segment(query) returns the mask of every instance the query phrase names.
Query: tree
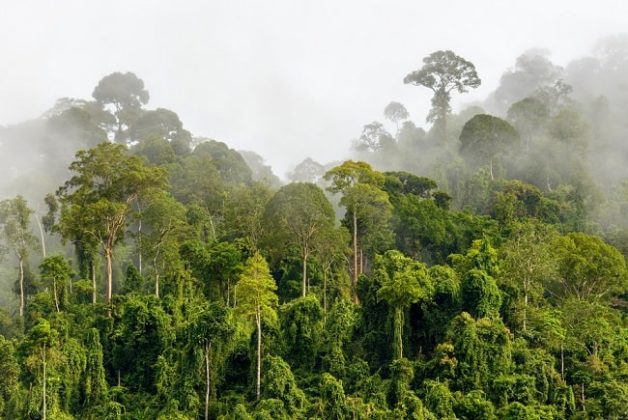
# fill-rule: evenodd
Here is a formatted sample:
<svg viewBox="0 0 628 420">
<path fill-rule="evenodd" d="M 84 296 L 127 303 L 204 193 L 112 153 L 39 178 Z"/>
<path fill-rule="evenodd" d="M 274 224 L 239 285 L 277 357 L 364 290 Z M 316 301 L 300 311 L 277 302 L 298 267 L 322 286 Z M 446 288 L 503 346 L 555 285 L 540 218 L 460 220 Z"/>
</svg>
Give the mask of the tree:
<svg viewBox="0 0 628 420">
<path fill-rule="evenodd" d="M 343 193 L 340 204 L 347 209 L 346 218 L 352 234 L 353 262 L 352 276 L 354 297 L 355 295 L 358 277 L 363 270 L 363 264 L 358 265 L 358 260 L 362 261 L 359 254 L 358 237 L 362 237 L 367 234 L 371 234 L 371 244 L 375 250 L 384 250 L 392 243 L 392 232 L 390 226 L 391 213 L 392 207 L 386 193 L 380 189 L 384 182 L 384 176 L 380 173 L 373 170 L 369 164 L 362 162 L 347 161 L 325 173 L 324 179 L 332 183 L 327 189 L 333 193 Z"/>
<path fill-rule="evenodd" d="M 623 256 L 616 248 L 607 244 L 600 238 L 580 232 L 574 232 L 558 238 L 553 242 L 553 249 L 558 261 L 558 277 L 556 282 L 550 290 L 560 298 L 574 297 L 581 300 L 598 300 L 607 301 L 618 293 L 624 293 L 628 284 L 628 271 L 626 267 L 626 262 Z"/>
<path fill-rule="evenodd" d="M 76 155 L 76 160 L 68 167 L 75 174 L 56 192 L 61 204 L 61 212 L 58 228 L 64 238 L 71 238 L 75 240 L 87 237 L 92 241 L 99 244 L 106 259 L 107 291 L 106 290 L 107 304 L 111 304 L 113 277 L 113 248 L 124 236 L 126 226 L 130 221 L 128 216 L 133 210 L 133 203 L 142 197 L 156 190 L 162 189 L 166 186 L 165 173 L 161 168 L 147 167 L 140 158 L 126 154 L 124 146 L 110 143 L 101 143 L 95 148 L 85 151 L 79 151 Z"/>
<path fill-rule="evenodd" d="M 377 297 L 387 302 L 394 314 L 394 349 L 395 359 L 403 359 L 403 341 L 404 313 L 412 304 L 430 297 L 433 291 L 433 286 L 429 278 L 427 270 L 424 264 L 404 256 L 399 251 L 391 250 L 382 255 L 376 257 L 374 268 L 374 274 L 382 284 L 381 288 L 377 291 Z"/>
<path fill-rule="evenodd" d="M 287 175 L 289 179 L 294 182 L 309 182 L 317 184 L 321 181 L 325 173 L 325 169 L 324 166 L 308 157 L 300 163 Z"/>
<path fill-rule="evenodd" d="M 459 138 L 461 145 L 460 151 L 464 155 L 466 155 L 488 164 L 491 180 L 494 180 L 493 165 L 493 161 L 495 157 L 513 150 L 518 144 L 520 139 L 517 130 L 506 121 L 499 118 L 486 114 L 480 114 L 475 116 L 465 124 Z"/>
<path fill-rule="evenodd" d="M 30 217 L 33 212 L 28 206 L 26 200 L 19 195 L 12 199 L 6 199 L 0 203 L 0 225 L 2 229 L 4 238 L 5 246 L 13 252 L 18 261 L 19 267 L 19 288 L 20 292 L 19 315 L 23 317 L 24 313 L 25 302 L 24 265 L 28 258 L 29 252 L 35 245 L 37 241 L 30 228 Z"/>
<path fill-rule="evenodd" d="M 513 288 L 517 295 L 523 294 L 522 323 L 523 332 L 527 331 L 528 307 L 532 304 L 539 304 L 544 291 L 544 287 L 556 274 L 556 260 L 552 257 L 551 246 L 555 233 L 544 225 L 524 222 L 515 225 L 508 241 L 499 249 L 501 265 L 499 279 L 502 286 Z"/>
<path fill-rule="evenodd" d="M 172 144 L 174 150 L 180 152 L 179 154 L 184 154 L 189 151 L 192 138 L 190 132 L 184 129 L 181 121 L 176 113 L 170 110 L 162 108 L 143 112 L 139 118 L 135 121 L 129 129 L 129 137 L 131 141 L 144 141 L 154 137 L 165 139 Z"/>
<path fill-rule="evenodd" d="M 59 335 L 57 330 L 51 327 L 49 322 L 44 319 L 40 319 L 38 323 L 30 330 L 24 344 L 33 354 L 35 358 L 39 358 L 38 362 L 41 362 L 42 372 L 42 377 L 41 381 L 42 387 L 42 419 L 46 420 L 47 416 L 47 386 L 48 382 L 47 373 L 47 360 L 50 350 L 55 344 Z M 35 356 L 38 352 L 39 356 Z"/>
<path fill-rule="evenodd" d="M 544 102 L 535 97 L 527 97 L 511 105 L 507 112 L 508 119 L 521 135 L 525 143 L 525 150 L 530 152 L 530 146 L 533 139 L 536 135 L 543 131 L 547 123 L 550 116 L 550 111 Z"/>
<path fill-rule="evenodd" d="M 276 293 L 277 287 L 274 280 L 270 274 L 267 262 L 258 252 L 250 258 L 247 261 L 236 287 L 237 289 L 238 301 L 236 311 L 247 318 L 252 318 L 255 323 L 257 339 L 256 352 L 256 397 L 259 401 L 261 390 L 262 336 L 262 322 L 265 320 L 273 322 L 277 319 L 276 306 L 277 308 L 278 300 Z"/>
<path fill-rule="evenodd" d="M 433 92 L 432 107 L 426 121 L 438 123 L 441 129 L 441 139 L 444 143 L 447 139 L 447 116 L 451 109 L 450 104 L 451 92 L 455 90 L 461 93 L 467 92 L 468 88 L 476 88 L 480 86 L 481 82 L 472 63 L 458 56 L 450 50 L 434 52 L 423 59 L 423 66 L 419 69 L 408 74 L 404 79 L 404 83 L 427 87 Z"/>
<path fill-rule="evenodd" d="M 52 288 L 56 311 L 60 313 L 60 302 L 65 302 L 66 292 L 66 286 L 71 282 L 73 271 L 68 261 L 61 255 L 53 255 L 44 259 L 40 265 L 40 271 L 42 279 L 52 284 Z"/>
<path fill-rule="evenodd" d="M 234 328 L 230 321 L 231 311 L 216 303 L 212 303 L 199 314 L 197 316 L 192 323 L 191 332 L 195 342 L 199 343 L 203 346 L 205 366 L 205 405 L 204 416 L 205 420 L 209 419 L 209 404 L 210 398 L 215 390 L 214 368 L 213 370 L 214 359 L 213 354 L 214 348 L 229 340 L 234 332 Z"/>
<path fill-rule="evenodd" d="M 384 149 L 388 146 L 395 143 L 393 137 L 388 133 L 380 122 L 375 121 L 365 125 L 356 145 L 356 149 L 360 151 L 364 151 L 373 153 Z"/>
<path fill-rule="evenodd" d="M 396 128 L 396 136 L 398 136 L 400 128 L 399 123 L 408 119 L 409 115 L 407 110 L 401 103 L 392 101 L 386 106 L 384 110 L 384 116 L 389 120 L 395 124 Z"/>
<path fill-rule="evenodd" d="M 186 222 L 186 208 L 167 193 L 162 190 L 148 198 L 146 207 L 141 213 L 139 221 L 144 223 L 147 229 L 138 233 L 138 255 L 141 261 L 142 256 L 146 256 L 150 262 L 154 278 L 154 290 L 156 297 L 160 296 L 160 278 L 165 270 L 176 271 L 179 259 L 179 242 L 190 229 Z"/>
<path fill-rule="evenodd" d="M 149 99 L 149 95 L 148 91 L 144 89 L 144 82 L 133 73 L 129 72 L 125 73 L 116 72 L 102 78 L 91 94 L 101 108 L 112 105 L 117 127 L 115 134 L 115 140 L 119 142 L 126 140 L 126 136 L 125 132 L 138 117 L 141 110 L 141 106 L 147 103 Z"/>
<path fill-rule="evenodd" d="M 276 255 L 284 253 L 287 246 L 293 246 L 299 249 L 302 262 L 302 296 L 306 296 L 309 284 L 307 276 L 307 268 L 308 258 L 318 250 L 320 242 L 325 239 L 325 234 L 334 228 L 335 215 L 331 204 L 320 187 L 310 183 L 292 183 L 279 189 L 272 199 L 267 204 L 264 217 L 267 234 L 267 242 Z"/>
</svg>

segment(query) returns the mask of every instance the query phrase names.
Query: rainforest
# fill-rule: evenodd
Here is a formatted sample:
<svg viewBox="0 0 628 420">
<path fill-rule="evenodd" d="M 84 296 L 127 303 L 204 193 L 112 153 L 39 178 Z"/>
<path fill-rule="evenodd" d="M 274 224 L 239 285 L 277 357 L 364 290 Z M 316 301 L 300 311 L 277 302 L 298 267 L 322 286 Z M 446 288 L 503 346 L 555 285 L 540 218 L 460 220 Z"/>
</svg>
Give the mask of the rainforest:
<svg viewBox="0 0 628 420">
<path fill-rule="evenodd" d="M 431 98 L 429 114 L 414 116 L 398 100 L 381 104 L 381 119 L 365 123 L 329 163 L 307 158 L 279 176 L 264 159 L 264 143 L 255 151 L 235 149 L 229 142 L 192 134 L 174 110 L 149 107 L 151 95 L 140 74 L 123 70 L 106 74 L 82 98 L 62 97 L 40 117 L 0 127 L 0 419 L 628 419 L 628 117 L 628 37 L 607 37 L 588 55 L 559 67 L 544 51 L 527 50 L 501 75 L 489 97 L 455 109 L 451 103 L 486 82 L 471 58 L 445 48 L 417 57 L 415 68 L 400 68 L 397 83 Z"/>
</svg>

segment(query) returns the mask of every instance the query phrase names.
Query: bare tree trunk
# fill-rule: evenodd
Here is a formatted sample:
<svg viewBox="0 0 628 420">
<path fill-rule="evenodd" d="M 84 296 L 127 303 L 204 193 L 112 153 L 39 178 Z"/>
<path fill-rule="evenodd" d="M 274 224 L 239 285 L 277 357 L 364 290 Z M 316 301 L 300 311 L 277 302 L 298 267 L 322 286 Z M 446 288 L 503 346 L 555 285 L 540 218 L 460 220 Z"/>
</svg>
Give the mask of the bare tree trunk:
<svg viewBox="0 0 628 420">
<path fill-rule="evenodd" d="M 19 313 L 20 317 L 23 317 L 24 313 L 25 302 L 24 283 L 24 277 L 23 258 L 19 257 L 20 279 L 20 300 Z"/>
<path fill-rule="evenodd" d="M 46 250 L 45 237 L 43 228 L 40 219 L 37 214 L 35 214 L 35 218 L 39 231 L 42 250 L 42 255 L 45 259 L 47 255 Z"/>
<path fill-rule="evenodd" d="M 307 252 L 304 252 L 303 259 L 303 270 L 302 277 L 303 275 L 302 296 L 304 297 L 306 296 L 308 287 L 307 282 Z"/>
<path fill-rule="evenodd" d="M 357 289 L 356 291 L 358 276 L 358 256 L 357 233 L 357 217 L 356 210 L 354 207 L 353 212 L 353 256 L 354 260 L 353 275 L 353 279 L 352 292 L 354 295 L 354 300 L 357 304 Z"/>
<path fill-rule="evenodd" d="M 257 333 L 257 356 L 256 379 L 256 400 L 259 401 L 261 393 L 261 341 L 262 343 L 261 334 L 261 315 L 259 307 L 256 315 Z"/>
<path fill-rule="evenodd" d="M 489 161 L 489 166 L 490 178 L 492 182 L 494 180 L 493 165 L 493 160 L 492 157 Z"/>
<path fill-rule="evenodd" d="M 42 354 L 43 372 L 43 383 L 42 388 L 43 388 L 42 392 L 43 408 L 42 416 L 43 420 L 46 420 L 47 416 L 47 401 L 46 392 L 47 394 L 46 385 L 47 380 L 46 373 L 46 344 L 44 341 L 43 346 Z"/>
<path fill-rule="evenodd" d="M 56 279 L 53 278 L 53 292 L 56 310 L 58 314 L 60 312 L 58 296 L 57 294 Z"/>
<path fill-rule="evenodd" d="M 327 311 L 327 269 L 323 269 L 323 306 L 324 312 L 326 315 Z"/>
<path fill-rule="evenodd" d="M 155 276 L 155 294 L 158 299 L 160 295 L 159 275 L 158 272 Z"/>
<path fill-rule="evenodd" d="M 113 258 L 112 253 L 112 249 L 108 247 L 105 251 L 106 261 L 107 285 L 107 290 L 106 301 L 109 308 L 108 311 L 109 316 L 111 316 L 112 291 L 112 262 Z"/>
<path fill-rule="evenodd" d="M 208 420 L 210 391 L 210 358 L 211 344 L 209 341 L 206 345 L 205 357 L 206 373 L 206 382 L 205 405 L 205 410 L 204 415 L 205 420 Z"/>
<path fill-rule="evenodd" d="M 561 377 L 563 380 L 565 379 L 564 374 L 564 346 L 562 342 L 561 345 Z"/>
<path fill-rule="evenodd" d="M 92 294 L 92 303 L 96 305 L 97 299 L 97 292 L 96 275 L 95 264 L 93 255 L 92 254 L 91 261 L 91 266 L 92 286 L 93 289 Z"/>
<path fill-rule="evenodd" d="M 141 206 L 138 201 L 137 205 L 138 211 L 140 214 L 138 222 L 138 232 L 137 230 L 138 237 L 137 235 L 138 241 L 138 270 L 141 277 L 142 273 L 142 248 L 141 237 L 142 223 Z"/>
</svg>

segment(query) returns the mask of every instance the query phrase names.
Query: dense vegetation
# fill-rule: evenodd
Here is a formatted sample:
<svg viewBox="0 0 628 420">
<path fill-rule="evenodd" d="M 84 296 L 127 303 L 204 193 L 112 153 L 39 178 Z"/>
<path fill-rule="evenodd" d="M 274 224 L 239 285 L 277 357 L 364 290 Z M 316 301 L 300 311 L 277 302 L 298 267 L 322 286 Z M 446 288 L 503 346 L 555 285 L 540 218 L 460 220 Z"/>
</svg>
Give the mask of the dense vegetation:
<svg viewBox="0 0 628 420">
<path fill-rule="evenodd" d="M 603 54 L 559 68 L 542 55 L 524 54 L 486 103 L 492 114 L 475 105 L 453 115 L 449 99 L 482 83 L 472 63 L 447 50 L 433 53 L 403 82 L 433 90 L 429 132 L 411 122 L 404 106 L 392 101 L 383 113 L 397 128 L 393 135 L 379 122 L 368 123 L 355 143 L 353 160 L 324 165 L 307 158 L 290 175 L 291 182 L 283 185 L 257 153 L 236 151 L 217 141 L 193 137 L 170 109 L 145 109 L 150 95 L 137 75 L 116 73 L 104 77 L 93 91 L 93 100 L 62 99 L 41 119 L 0 129 L 4 145 L 15 144 L 15 162 L 41 158 L 43 163 L 4 182 L 0 210 L 3 290 L 0 299 L 0 418 L 174 419 L 393 418 L 430 419 L 619 419 L 628 417 L 628 336 L 627 321 L 628 181 L 625 149 L 626 123 L 615 111 L 628 95 L 613 89 L 612 81 L 628 73 L 628 50 L 612 46 Z"/>
</svg>

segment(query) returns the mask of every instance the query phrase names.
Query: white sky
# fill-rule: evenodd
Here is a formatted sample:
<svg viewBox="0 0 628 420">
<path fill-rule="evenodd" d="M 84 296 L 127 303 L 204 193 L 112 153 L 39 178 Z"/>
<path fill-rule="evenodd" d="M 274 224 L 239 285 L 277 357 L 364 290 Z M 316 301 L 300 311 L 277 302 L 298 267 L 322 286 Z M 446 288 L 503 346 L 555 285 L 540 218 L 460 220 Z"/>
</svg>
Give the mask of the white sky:
<svg viewBox="0 0 628 420">
<path fill-rule="evenodd" d="M 419 126 L 423 124 L 431 96 L 427 90 L 401 83 L 404 76 L 421 65 L 421 59 L 436 49 L 451 49 L 475 64 L 483 83 L 482 87 L 453 101 L 457 104 L 483 98 L 497 86 L 501 74 L 514 64 L 515 58 L 530 47 L 548 48 L 554 62 L 561 65 L 588 52 L 599 37 L 628 31 L 628 1 L 533 0 L 519 1 L 464 0 L 428 1 L 256 0 L 195 1 L 69 0 L 0 0 L 0 125 L 33 118 L 52 106 L 57 98 L 65 96 L 88 98 L 100 78 L 114 71 L 132 71 L 142 78 L 151 95 L 148 108 L 165 107 L 174 110 L 193 134 L 216 138 L 235 148 L 253 150 L 265 157 L 280 176 L 306 156 L 323 162 L 341 158 L 364 124 L 382 119 L 383 108 L 392 100 L 404 103 Z"/>
</svg>

